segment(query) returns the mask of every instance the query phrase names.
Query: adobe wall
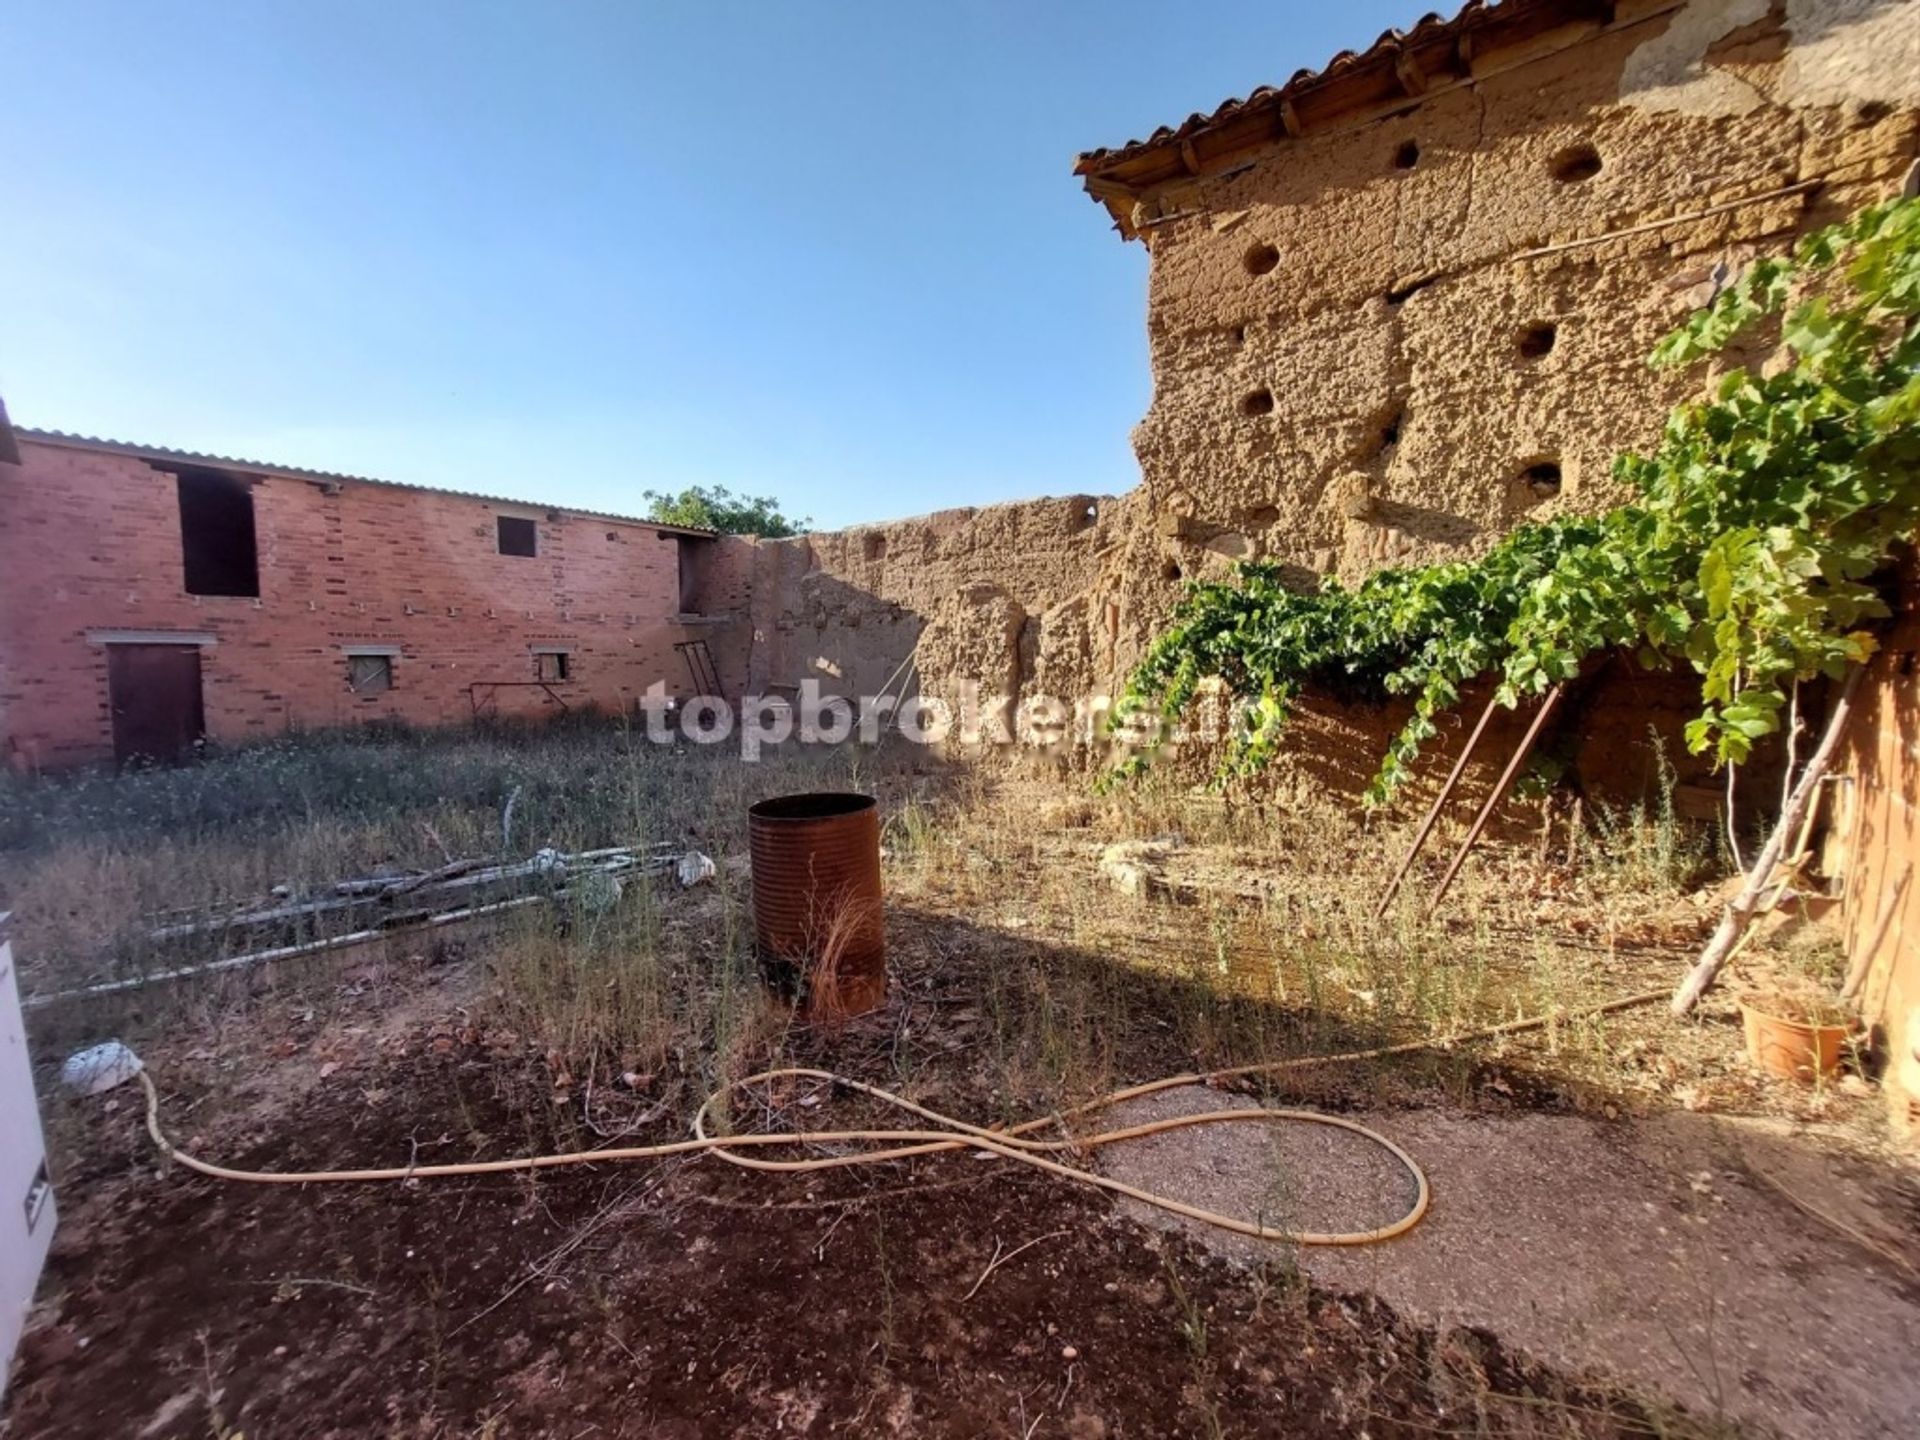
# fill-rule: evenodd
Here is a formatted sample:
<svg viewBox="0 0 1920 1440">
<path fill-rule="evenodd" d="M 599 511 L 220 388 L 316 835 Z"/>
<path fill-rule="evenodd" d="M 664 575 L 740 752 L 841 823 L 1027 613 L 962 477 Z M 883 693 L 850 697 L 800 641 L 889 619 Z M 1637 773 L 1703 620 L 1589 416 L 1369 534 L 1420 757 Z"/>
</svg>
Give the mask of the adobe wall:
<svg viewBox="0 0 1920 1440">
<path fill-rule="evenodd" d="M 1162 625 L 1186 579 L 1223 575 L 1240 558 L 1286 565 L 1300 584 L 1478 552 L 1517 522 L 1627 499 L 1608 472 L 1614 454 L 1652 445 L 1671 406 L 1700 392 L 1699 374 L 1654 374 L 1645 363 L 1653 344 L 1714 293 L 1714 277 L 1897 188 L 1920 147 L 1920 4 L 1882 0 L 1622 0 L 1610 30 L 1589 25 L 1523 52 L 1474 57 L 1475 83 L 1407 102 L 1400 113 L 1269 143 L 1219 173 L 1166 184 L 1143 196 L 1132 217 L 1151 253 L 1148 323 L 1155 396 L 1134 437 L 1142 484 L 1113 510 L 1098 553 L 1051 585 L 1023 593 L 1017 646 L 1001 613 L 984 604 L 967 638 L 921 660 L 936 686 L 947 662 L 1074 691 L 1110 689 Z M 1698 704 L 1693 677 L 1612 676 L 1586 717 L 1595 774 L 1649 766 L 1648 724 L 1683 758 L 1677 728 Z M 1364 753 L 1362 765 L 1321 779 L 1354 787 L 1369 774 L 1394 715 L 1323 709 L 1290 749 Z M 1017 549 L 977 566 L 1025 564 Z M 1699 761 L 1681 779 L 1714 784 Z"/>
<path fill-rule="evenodd" d="M 1897 1123 L 1910 1134 L 1920 1134 L 1920 873 L 1920 722 L 1920 609 L 1910 603 L 1920 591 L 1911 565 L 1905 575 L 1909 606 L 1864 674 L 1838 767 L 1845 779 L 1828 789 L 1829 842 L 1823 868 L 1843 878 L 1842 922 L 1850 963 L 1864 971 L 1860 1012 L 1881 1029 L 1881 1051 L 1886 1057 L 1885 1089 Z"/>
<path fill-rule="evenodd" d="M 1651 346 L 1709 295 L 1716 266 L 1734 267 L 1893 189 L 1915 156 L 1920 67 L 1882 53 L 1857 70 L 1832 57 L 1822 85 L 1788 42 L 1797 23 L 1811 43 L 1853 51 L 1888 38 L 1912 52 L 1920 8 L 1698 0 L 1679 11 L 1617 29 L 1419 105 L 1355 130 L 1273 144 L 1240 174 L 1167 190 L 1155 197 L 1149 317 L 1156 396 L 1134 439 L 1155 512 L 1183 522 L 1144 548 L 1165 564 L 1203 573 L 1244 554 L 1353 578 L 1382 563 L 1425 562 L 1481 547 L 1518 521 L 1628 499 L 1608 474 L 1613 455 L 1652 444 L 1671 405 L 1698 392 L 1698 375 L 1654 375 L 1644 364 Z M 1813 181 L 1823 186 L 1597 243 L 1593 238 Z M 1555 178 L 1587 146 L 1600 165 L 1588 178 Z M 1558 494 L 1524 477 L 1543 461 L 1560 467 Z M 1914 30 L 1890 33 L 1886 20 L 1898 8 Z M 1858 11 L 1857 34 L 1839 20 Z"/>
<path fill-rule="evenodd" d="M 741 676 L 743 691 L 787 694 L 810 678 L 828 695 L 872 695 L 892 681 L 897 694 L 905 682 L 902 663 L 913 657 L 923 692 L 944 694 L 955 679 L 971 679 L 1012 696 L 1020 684 L 1046 683 L 1060 666 L 1040 638 L 1082 633 L 1079 619 L 1127 522 L 1123 517 L 1135 502 L 1081 495 L 951 510 L 909 520 L 754 544 L 732 563 L 750 566 L 751 625 L 726 636 L 722 673 Z M 1090 656 L 1074 656 L 1071 679 L 1078 685 L 1091 670 Z M 1110 668 L 1113 656 L 1103 650 L 1098 661 Z"/>
<path fill-rule="evenodd" d="M 139 459 L 23 439 L 21 466 L 0 465 L 0 744 L 15 767 L 51 767 L 111 757 L 106 647 L 88 637 L 109 631 L 174 632 L 211 637 L 201 658 L 207 732 L 222 742 L 382 718 L 437 725 L 471 718 L 473 682 L 534 680 L 534 646 L 564 646 L 570 653 L 570 678 L 553 687 L 568 706 L 626 707 L 657 679 L 684 695 L 689 683 L 671 643 L 689 632 L 670 623 L 679 603 L 676 543 L 649 527 L 378 485 L 324 486 L 294 478 L 261 478 L 253 490 L 261 594 L 258 599 L 186 594 L 175 478 Z M 363 697 L 347 687 L 346 646 L 397 646 L 391 691 Z M 538 555 L 530 558 L 498 554 L 494 519 L 499 512 L 535 518 Z M 491 698 L 499 713 L 552 712 L 559 708 L 540 690 L 500 689 Z"/>
</svg>

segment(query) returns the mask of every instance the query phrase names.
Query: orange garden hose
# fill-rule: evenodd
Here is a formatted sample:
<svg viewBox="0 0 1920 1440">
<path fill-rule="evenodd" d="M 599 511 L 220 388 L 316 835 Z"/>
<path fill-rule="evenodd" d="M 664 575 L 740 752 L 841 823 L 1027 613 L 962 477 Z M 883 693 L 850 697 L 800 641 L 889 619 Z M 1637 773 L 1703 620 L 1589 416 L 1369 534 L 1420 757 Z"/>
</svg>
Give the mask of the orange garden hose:
<svg viewBox="0 0 1920 1440">
<path fill-rule="evenodd" d="M 1649 991 L 1573 1012 L 1545 1014 L 1456 1034 L 1322 1056 L 1309 1056 L 1171 1076 L 1118 1090 L 1074 1108 L 1006 1129 L 986 1129 L 935 1111 L 884 1089 L 822 1070 L 797 1067 L 777 1068 L 731 1082 L 710 1094 L 695 1114 L 692 1138 L 660 1144 L 541 1154 L 511 1159 L 329 1171 L 265 1171 L 236 1169 L 203 1160 L 175 1146 L 160 1128 L 158 1091 L 146 1070 L 137 1074 L 146 1094 L 146 1128 L 161 1153 L 181 1166 L 215 1179 L 266 1184 L 365 1183 L 526 1172 L 579 1164 L 643 1160 L 707 1153 L 742 1167 L 788 1173 L 804 1173 L 958 1150 L 986 1152 L 1248 1237 L 1304 1245 L 1347 1246 L 1377 1243 L 1407 1233 L 1423 1219 L 1431 1202 L 1431 1186 L 1421 1166 L 1397 1143 L 1357 1121 L 1309 1110 L 1258 1108 L 1223 1110 L 1167 1118 L 1116 1130 L 1052 1140 L 1026 1138 L 1036 1130 L 1163 1090 L 1326 1065 L 1376 1059 L 1542 1028 L 1554 1022 L 1587 1019 L 1667 998 L 1665 991 Z M 1329 1232 L 1283 1230 L 1212 1211 L 1050 1158 L 1061 1151 L 1091 1151 L 1110 1144 L 1199 1125 L 1250 1121 L 1281 1121 L 1322 1125 L 1354 1133 L 1388 1151 L 1415 1181 L 1414 1201 L 1399 1219 L 1373 1230 Z M 720 1135 L 708 1133 L 714 1108 L 737 1089 L 783 1078 L 812 1078 L 866 1094 L 940 1127 Z M 857 1143 L 889 1147 L 827 1157 L 775 1160 L 744 1153 L 761 1147 Z"/>
</svg>

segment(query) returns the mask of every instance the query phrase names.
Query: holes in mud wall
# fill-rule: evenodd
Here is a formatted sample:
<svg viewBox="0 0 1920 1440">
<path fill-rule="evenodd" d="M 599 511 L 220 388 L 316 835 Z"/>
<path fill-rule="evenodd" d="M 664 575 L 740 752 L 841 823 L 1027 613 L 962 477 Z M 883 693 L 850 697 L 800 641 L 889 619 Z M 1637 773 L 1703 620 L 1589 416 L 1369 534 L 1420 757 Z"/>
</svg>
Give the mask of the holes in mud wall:
<svg viewBox="0 0 1920 1440">
<path fill-rule="evenodd" d="M 872 562 L 884 560 L 887 550 L 887 543 L 884 534 L 873 532 L 862 537 L 862 553 L 865 560 Z"/>
<path fill-rule="evenodd" d="M 1426 276 L 1402 283 L 1388 290 L 1385 297 L 1387 304 L 1391 307 L 1397 307 L 1413 296 L 1436 282 L 1439 276 Z"/>
<path fill-rule="evenodd" d="M 1520 330 L 1516 343 L 1519 355 L 1529 360 L 1542 358 L 1553 350 L 1557 339 L 1557 327 L 1551 322 L 1540 321 L 1528 324 Z"/>
<path fill-rule="evenodd" d="M 1243 257 L 1243 265 L 1249 275 L 1258 277 L 1268 274 L 1277 268 L 1280 257 L 1277 248 L 1271 244 L 1263 242 L 1252 246 Z"/>
<path fill-rule="evenodd" d="M 1405 412 L 1397 412 L 1384 424 L 1380 432 L 1378 449 L 1379 453 L 1385 453 L 1399 443 Z"/>
<path fill-rule="evenodd" d="M 1562 468 L 1558 460 L 1552 457 L 1539 457 L 1528 462 L 1508 483 L 1507 508 L 1509 515 L 1521 515 L 1560 494 L 1563 482 Z"/>
<path fill-rule="evenodd" d="M 1248 513 L 1246 519 L 1252 527 L 1260 529 L 1269 528 L 1279 521 L 1281 513 L 1277 506 L 1259 506 Z"/>
<path fill-rule="evenodd" d="M 1583 182 L 1600 173 L 1603 163 L 1598 151 L 1591 143 L 1581 142 L 1559 151 L 1550 162 L 1550 172 L 1554 180 L 1561 184 L 1573 184 Z"/>
<path fill-rule="evenodd" d="M 1392 160 L 1393 167 L 1400 170 L 1410 170 L 1416 166 L 1420 158 L 1420 148 L 1416 140 L 1410 139 L 1404 141 L 1395 149 Z"/>
<path fill-rule="evenodd" d="M 1240 403 L 1241 412 L 1245 417 L 1254 418 L 1269 415 L 1275 410 L 1275 401 L 1272 393 L 1269 389 L 1261 388 L 1250 393 L 1243 397 Z"/>
<path fill-rule="evenodd" d="M 1178 561 L 1173 559 L 1167 559 L 1161 569 L 1162 579 L 1168 582 L 1180 582 L 1183 578 L 1183 570 Z"/>
<path fill-rule="evenodd" d="M 1231 327 L 1228 333 L 1229 343 L 1236 349 L 1244 346 L 1247 338 L 1247 327 L 1242 324 Z"/>
</svg>

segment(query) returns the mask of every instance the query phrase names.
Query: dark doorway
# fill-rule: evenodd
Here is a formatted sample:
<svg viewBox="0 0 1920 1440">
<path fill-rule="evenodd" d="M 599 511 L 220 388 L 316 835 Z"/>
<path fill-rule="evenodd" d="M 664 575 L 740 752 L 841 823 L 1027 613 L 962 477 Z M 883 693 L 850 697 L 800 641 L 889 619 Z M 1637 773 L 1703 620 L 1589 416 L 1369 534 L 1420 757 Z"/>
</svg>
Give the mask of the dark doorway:
<svg viewBox="0 0 1920 1440">
<path fill-rule="evenodd" d="M 115 758 L 121 764 L 139 760 L 169 764 L 185 757 L 204 733 L 200 654 L 197 647 L 160 644 L 114 644 L 107 646 L 110 701 Z"/>
</svg>

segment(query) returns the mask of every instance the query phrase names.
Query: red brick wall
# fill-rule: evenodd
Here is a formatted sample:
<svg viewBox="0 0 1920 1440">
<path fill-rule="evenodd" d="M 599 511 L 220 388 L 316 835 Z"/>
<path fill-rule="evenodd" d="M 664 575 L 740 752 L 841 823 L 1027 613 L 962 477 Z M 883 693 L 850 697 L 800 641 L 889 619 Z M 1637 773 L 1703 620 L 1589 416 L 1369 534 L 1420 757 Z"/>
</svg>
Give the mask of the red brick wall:
<svg viewBox="0 0 1920 1440">
<path fill-rule="evenodd" d="M 570 679 L 554 687 L 570 706 L 628 707 L 657 679 L 676 695 L 689 689 L 670 617 L 679 609 L 677 540 L 647 527 L 451 496 L 348 482 L 333 493 L 300 478 L 265 478 L 253 488 L 261 597 L 199 597 L 185 593 L 175 478 L 135 458 L 23 439 L 21 466 L 0 465 L 0 746 L 15 766 L 56 766 L 111 756 L 106 649 L 87 637 L 101 630 L 177 631 L 214 636 L 201 654 L 207 729 L 222 741 L 386 718 L 433 725 L 468 719 L 473 682 L 533 680 L 533 646 L 564 646 L 570 651 Z M 360 697 L 347 686 L 346 646 L 396 646 L 392 690 Z M 539 554 L 531 559 L 498 554 L 495 521 L 500 512 L 536 518 Z M 494 691 L 502 714 L 559 709 L 538 690 Z"/>
</svg>

